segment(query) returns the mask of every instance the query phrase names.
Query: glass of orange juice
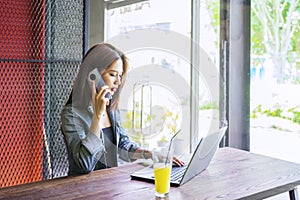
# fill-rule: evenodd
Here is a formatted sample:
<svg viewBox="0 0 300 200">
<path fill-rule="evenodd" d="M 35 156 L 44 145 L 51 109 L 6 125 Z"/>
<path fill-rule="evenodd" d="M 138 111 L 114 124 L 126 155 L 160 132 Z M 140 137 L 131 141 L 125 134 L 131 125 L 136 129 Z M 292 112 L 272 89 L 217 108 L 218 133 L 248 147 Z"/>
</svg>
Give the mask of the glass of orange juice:
<svg viewBox="0 0 300 200">
<path fill-rule="evenodd" d="M 160 147 L 153 149 L 152 153 L 153 161 L 154 174 L 155 184 L 155 196 L 163 198 L 168 196 L 170 188 L 170 176 L 171 172 L 173 155 L 173 151 L 171 147 L 167 146 L 165 147 Z"/>
</svg>

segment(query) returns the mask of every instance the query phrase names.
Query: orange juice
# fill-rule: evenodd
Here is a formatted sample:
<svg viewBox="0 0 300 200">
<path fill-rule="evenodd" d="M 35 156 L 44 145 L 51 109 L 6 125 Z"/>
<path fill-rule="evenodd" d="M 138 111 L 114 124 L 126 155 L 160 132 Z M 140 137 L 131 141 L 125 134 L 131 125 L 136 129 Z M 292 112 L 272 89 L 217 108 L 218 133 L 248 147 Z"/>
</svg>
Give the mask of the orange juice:
<svg viewBox="0 0 300 200">
<path fill-rule="evenodd" d="M 163 162 L 162 165 L 154 166 L 154 172 L 155 184 L 155 188 L 156 192 L 160 193 L 161 194 L 165 194 L 169 192 L 170 186 L 170 181 L 171 165 L 169 164 L 165 165 Z"/>
</svg>

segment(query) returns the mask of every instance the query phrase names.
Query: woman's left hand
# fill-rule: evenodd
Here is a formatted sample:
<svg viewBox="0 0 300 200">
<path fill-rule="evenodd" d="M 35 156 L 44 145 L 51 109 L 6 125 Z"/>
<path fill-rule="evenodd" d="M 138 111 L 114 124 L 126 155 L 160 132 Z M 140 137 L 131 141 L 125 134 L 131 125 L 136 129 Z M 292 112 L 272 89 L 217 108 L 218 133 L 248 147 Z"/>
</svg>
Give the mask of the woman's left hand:
<svg viewBox="0 0 300 200">
<path fill-rule="evenodd" d="M 152 158 L 152 152 L 148 150 L 138 149 L 136 152 L 139 156 L 140 154 L 139 158 L 143 158 L 148 159 Z M 184 165 L 185 163 L 176 157 L 174 155 L 173 160 L 173 165 L 175 166 L 179 166 L 179 167 Z"/>
<path fill-rule="evenodd" d="M 178 157 L 173 157 L 173 165 L 178 166 L 180 167 L 184 165 L 185 163 L 177 158 Z"/>
</svg>

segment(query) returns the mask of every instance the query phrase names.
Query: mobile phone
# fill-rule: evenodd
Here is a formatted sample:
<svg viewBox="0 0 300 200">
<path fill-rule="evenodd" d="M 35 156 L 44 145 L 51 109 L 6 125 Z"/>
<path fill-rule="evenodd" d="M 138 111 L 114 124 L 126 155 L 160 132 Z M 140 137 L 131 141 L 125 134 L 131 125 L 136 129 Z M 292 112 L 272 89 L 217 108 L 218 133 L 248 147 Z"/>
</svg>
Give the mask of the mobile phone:
<svg viewBox="0 0 300 200">
<path fill-rule="evenodd" d="M 96 68 L 94 69 L 89 73 L 88 78 L 88 82 L 90 86 L 91 89 L 92 87 L 92 81 L 96 82 L 95 83 L 96 90 L 98 93 L 98 89 L 104 86 L 105 84 L 105 83 L 98 69 Z M 112 97 L 110 93 L 108 91 L 105 96 L 106 98 L 111 99 L 112 99 Z"/>
</svg>

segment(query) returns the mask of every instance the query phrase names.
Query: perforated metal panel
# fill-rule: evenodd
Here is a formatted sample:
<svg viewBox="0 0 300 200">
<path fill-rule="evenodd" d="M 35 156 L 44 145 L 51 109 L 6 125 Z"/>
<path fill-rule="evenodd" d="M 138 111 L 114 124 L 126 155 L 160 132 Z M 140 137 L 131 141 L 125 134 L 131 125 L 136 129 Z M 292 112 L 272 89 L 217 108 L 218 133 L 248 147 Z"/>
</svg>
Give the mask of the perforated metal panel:
<svg viewBox="0 0 300 200">
<path fill-rule="evenodd" d="M 79 68 L 83 52 L 83 15 L 84 11 L 83 0 L 79 1 L 67 0 L 63 0 L 59 1 L 48 1 L 47 6 L 46 35 L 46 58 L 50 61 L 46 63 L 45 70 L 45 128 L 49 146 L 50 152 L 52 175 L 48 171 L 44 170 L 44 177 L 50 177 L 54 178 L 67 175 L 68 164 L 67 159 L 67 154 L 60 128 L 60 116 L 61 110 L 68 97 L 72 87 L 73 82 Z"/>
<path fill-rule="evenodd" d="M 59 177 L 67 175 L 68 166 L 66 149 L 60 128 L 60 112 L 69 95 L 82 58 L 83 48 L 83 16 L 84 10 L 83 1 L 63 0 L 0 0 L 0 78 L 0 117 L 1 121 L 0 134 L 0 187 L 3 187 L 46 179 Z"/>
</svg>

